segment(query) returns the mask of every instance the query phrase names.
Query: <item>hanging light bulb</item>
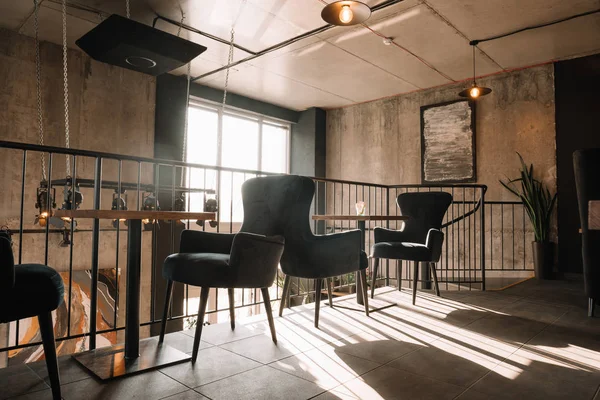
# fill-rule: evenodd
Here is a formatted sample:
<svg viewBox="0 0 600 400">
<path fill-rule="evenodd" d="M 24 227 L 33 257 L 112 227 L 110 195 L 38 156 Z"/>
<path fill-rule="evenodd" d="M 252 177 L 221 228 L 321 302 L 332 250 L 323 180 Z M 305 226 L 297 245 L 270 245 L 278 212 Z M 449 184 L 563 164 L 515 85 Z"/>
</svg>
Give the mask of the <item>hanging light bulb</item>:
<svg viewBox="0 0 600 400">
<path fill-rule="evenodd" d="M 39 210 L 39 214 L 36 216 L 35 223 L 38 223 L 40 226 L 45 227 L 47 223 L 48 218 L 52 215 L 52 209 L 56 207 L 56 203 L 54 202 L 55 194 L 55 190 L 48 187 L 48 183 L 46 180 L 42 180 L 39 186 L 36 191 L 36 200 L 35 207 Z"/>
<path fill-rule="evenodd" d="M 345 24 L 347 24 L 351 22 L 353 18 L 353 13 L 349 5 L 343 5 L 341 10 L 339 14 L 339 20 Z"/>
<path fill-rule="evenodd" d="M 484 96 L 492 92 L 492 89 L 486 87 L 482 87 L 478 86 L 476 82 L 475 59 L 475 46 L 480 42 L 476 41 L 471 41 L 470 44 L 473 50 L 473 83 L 471 88 L 466 89 L 457 94 L 461 97 L 469 98 L 473 100 L 477 99 L 482 96 Z"/>
<path fill-rule="evenodd" d="M 111 208 L 112 211 L 119 210 L 127 210 L 127 195 L 125 190 L 122 190 L 120 194 L 117 188 L 114 190 Z M 120 218 L 122 219 L 114 219 L 112 222 L 113 227 L 116 229 L 118 226 L 119 222 L 126 222 L 126 219 Z"/>
<path fill-rule="evenodd" d="M 345 1 L 336 1 L 324 7 L 321 14 L 322 19 L 328 23 L 333 25 L 346 26 L 359 24 L 364 22 L 371 16 L 371 9 L 365 4 L 361 2 L 344 0 Z"/>
</svg>

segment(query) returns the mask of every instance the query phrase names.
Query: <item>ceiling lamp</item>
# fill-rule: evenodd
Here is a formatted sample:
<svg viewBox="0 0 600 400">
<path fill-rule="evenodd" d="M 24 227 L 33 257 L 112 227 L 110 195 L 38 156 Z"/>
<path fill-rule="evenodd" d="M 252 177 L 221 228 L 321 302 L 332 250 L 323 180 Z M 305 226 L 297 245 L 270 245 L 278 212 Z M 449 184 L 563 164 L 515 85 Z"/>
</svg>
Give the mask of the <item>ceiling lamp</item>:
<svg viewBox="0 0 600 400">
<path fill-rule="evenodd" d="M 472 41 L 469 43 L 472 47 L 473 51 L 473 83 L 471 87 L 462 91 L 458 95 L 461 97 L 469 98 L 474 100 L 478 98 L 486 95 L 492 92 L 492 89 L 485 87 L 479 86 L 476 84 L 475 59 L 475 47 L 480 42 L 476 41 Z"/>
<path fill-rule="evenodd" d="M 359 24 L 364 22 L 371 16 L 371 9 L 364 3 L 357 1 L 336 1 L 324 7 L 321 14 L 322 19 L 328 23 L 333 25 L 344 26 L 349 26 Z"/>
</svg>

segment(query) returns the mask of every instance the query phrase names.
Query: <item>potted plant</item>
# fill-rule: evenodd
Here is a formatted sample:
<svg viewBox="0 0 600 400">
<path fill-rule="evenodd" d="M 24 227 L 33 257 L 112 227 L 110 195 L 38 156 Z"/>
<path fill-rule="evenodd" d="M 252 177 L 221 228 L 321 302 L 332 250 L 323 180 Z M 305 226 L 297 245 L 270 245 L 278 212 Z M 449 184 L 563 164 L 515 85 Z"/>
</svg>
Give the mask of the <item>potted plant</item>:
<svg viewBox="0 0 600 400">
<path fill-rule="evenodd" d="M 535 273 L 537 279 L 551 279 L 554 261 L 554 244 L 549 239 L 551 218 L 557 197 L 557 194 L 552 195 L 546 186 L 540 181 L 534 178 L 533 173 L 533 165 L 527 166 L 521 155 L 517 151 L 521 164 L 520 177 L 504 182 L 500 180 L 502 185 L 521 200 L 534 229 L 535 240 L 532 244 Z"/>
</svg>

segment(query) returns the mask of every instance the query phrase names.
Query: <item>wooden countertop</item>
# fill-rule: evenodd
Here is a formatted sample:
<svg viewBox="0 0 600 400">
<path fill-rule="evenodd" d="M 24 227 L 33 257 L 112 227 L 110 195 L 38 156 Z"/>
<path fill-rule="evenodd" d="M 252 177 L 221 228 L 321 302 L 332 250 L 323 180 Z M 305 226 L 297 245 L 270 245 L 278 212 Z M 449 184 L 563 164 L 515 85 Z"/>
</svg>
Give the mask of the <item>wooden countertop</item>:
<svg viewBox="0 0 600 400">
<path fill-rule="evenodd" d="M 352 220 L 357 221 L 402 221 L 410 218 L 406 216 L 399 216 L 377 215 L 313 215 L 312 218 L 314 220 L 335 220 L 339 221 L 341 220 L 348 221 Z"/>
<path fill-rule="evenodd" d="M 216 220 L 216 213 L 208 212 L 162 211 L 151 211 L 143 210 L 139 211 L 129 210 L 55 210 L 52 215 L 58 217 L 81 218 L 104 219 L 121 219 L 134 220 L 138 219 L 173 220 L 191 219 L 192 220 Z"/>
</svg>

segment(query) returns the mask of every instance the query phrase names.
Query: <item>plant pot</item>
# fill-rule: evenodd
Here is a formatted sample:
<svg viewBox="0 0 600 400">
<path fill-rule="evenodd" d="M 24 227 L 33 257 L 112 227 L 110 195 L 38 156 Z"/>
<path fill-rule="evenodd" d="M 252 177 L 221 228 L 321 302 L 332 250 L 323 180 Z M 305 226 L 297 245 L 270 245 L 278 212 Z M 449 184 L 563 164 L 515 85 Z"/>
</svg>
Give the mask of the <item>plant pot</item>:
<svg viewBox="0 0 600 400">
<path fill-rule="evenodd" d="M 553 275 L 554 260 L 555 244 L 552 242 L 539 242 L 535 241 L 532 242 L 535 277 L 537 280 L 552 279 Z"/>
</svg>

